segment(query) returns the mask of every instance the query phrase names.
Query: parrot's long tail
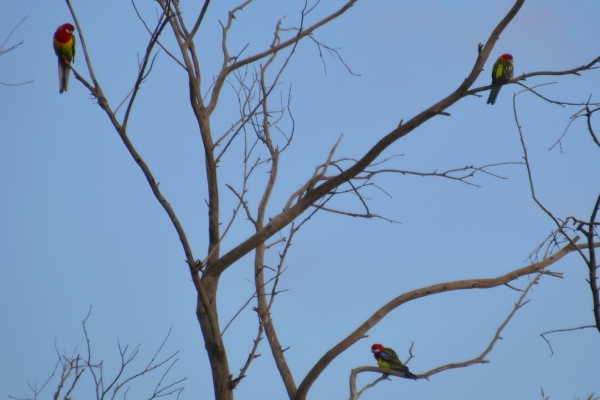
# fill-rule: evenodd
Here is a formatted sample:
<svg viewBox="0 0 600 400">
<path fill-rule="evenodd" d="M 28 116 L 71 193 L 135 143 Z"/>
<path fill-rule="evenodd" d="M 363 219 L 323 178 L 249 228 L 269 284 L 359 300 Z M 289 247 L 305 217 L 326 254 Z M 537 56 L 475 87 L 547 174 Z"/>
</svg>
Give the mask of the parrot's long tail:
<svg viewBox="0 0 600 400">
<path fill-rule="evenodd" d="M 58 64 L 59 89 L 59 94 L 67 91 L 70 72 L 69 63 L 68 61 L 62 60 L 59 57 Z"/>
<path fill-rule="evenodd" d="M 408 378 L 412 379 L 417 380 L 417 376 L 408 371 L 405 372 L 405 373 L 407 377 Z"/>
<path fill-rule="evenodd" d="M 488 97 L 487 104 L 491 104 L 494 105 L 497 97 L 499 93 L 501 86 L 499 85 L 497 86 L 493 86 L 490 92 L 489 99 Z"/>
</svg>

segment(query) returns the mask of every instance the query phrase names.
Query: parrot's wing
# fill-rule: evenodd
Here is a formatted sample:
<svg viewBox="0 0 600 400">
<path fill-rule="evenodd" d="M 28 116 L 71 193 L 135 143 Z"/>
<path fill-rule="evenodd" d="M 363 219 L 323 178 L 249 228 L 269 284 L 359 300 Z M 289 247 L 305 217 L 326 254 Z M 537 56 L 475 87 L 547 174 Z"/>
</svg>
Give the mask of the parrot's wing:
<svg viewBox="0 0 600 400">
<path fill-rule="evenodd" d="M 75 35 L 71 35 L 72 39 L 72 61 L 74 64 L 74 60 L 76 48 L 76 39 Z"/>
<path fill-rule="evenodd" d="M 493 84 L 497 85 L 501 85 L 505 84 L 508 80 L 512 79 L 514 67 L 510 61 L 504 61 L 500 63 L 497 69 L 496 76 L 493 80 Z"/>
<path fill-rule="evenodd" d="M 380 352 L 380 356 L 386 361 L 393 364 L 397 364 L 402 365 L 402 364 L 397 355 L 395 351 L 389 348 L 387 348 L 383 350 L 385 351 Z"/>
</svg>

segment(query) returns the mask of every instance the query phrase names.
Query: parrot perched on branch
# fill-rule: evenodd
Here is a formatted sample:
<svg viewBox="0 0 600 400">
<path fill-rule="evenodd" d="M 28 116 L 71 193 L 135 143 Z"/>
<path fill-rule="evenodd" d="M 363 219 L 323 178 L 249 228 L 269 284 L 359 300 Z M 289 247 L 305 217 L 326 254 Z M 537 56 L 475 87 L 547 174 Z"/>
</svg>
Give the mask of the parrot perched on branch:
<svg viewBox="0 0 600 400">
<path fill-rule="evenodd" d="M 67 91 L 70 70 L 69 66 L 74 60 L 76 39 L 74 35 L 75 28 L 71 23 L 67 23 L 60 26 L 56 31 L 54 35 L 53 42 L 55 52 L 58 58 L 59 88 L 59 94 Z"/>
<path fill-rule="evenodd" d="M 403 364 L 398 357 L 395 351 L 390 348 L 385 348 L 380 344 L 374 344 L 371 349 L 378 364 L 379 368 L 389 369 L 395 371 L 403 372 L 406 376 L 408 378 L 416 380 L 418 376 L 416 376 L 409 371 L 408 367 Z"/>
<path fill-rule="evenodd" d="M 489 97 L 487 103 L 494 105 L 497 97 L 499 93 L 501 86 L 513 77 L 513 56 L 510 54 L 502 54 L 495 63 L 492 70 L 492 86 Z"/>
</svg>

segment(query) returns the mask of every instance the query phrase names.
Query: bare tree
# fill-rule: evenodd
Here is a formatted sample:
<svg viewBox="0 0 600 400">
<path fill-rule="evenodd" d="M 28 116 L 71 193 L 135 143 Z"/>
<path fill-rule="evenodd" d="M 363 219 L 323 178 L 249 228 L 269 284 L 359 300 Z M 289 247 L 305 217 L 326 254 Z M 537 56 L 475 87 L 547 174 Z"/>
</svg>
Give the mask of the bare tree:
<svg viewBox="0 0 600 400">
<path fill-rule="evenodd" d="M 295 233 L 318 211 L 332 212 L 352 217 L 389 219 L 370 211 L 363 190 L 368 187 L 379 188 L 374 179 L 385 174 L 411 174 L 444 178 L 471 184 L 474 174 L 485 173 L 501 178 L 494 170 L 507 162 L 429 172 L 401 170 L 384 166 L 390 159 L 379 159 L 385 150 L 432 118 L 450 116 L 448 108 L 459 101 L 489 90 L 491 86 L 473 87 L 501 34 L 520 10 L 526 0 L 518 0 L 492 31 L 486 42 L 475 47 L 473 64 L 465 79 L 457 83 L 455 90 L 387 133 L 382 132 L 374 146 L 365 148 L 359 159 L 337 157 L 341 136 L 329 150 L 328 155 L 300 187 L 289 195 L 279 214 L 270 216 L 266 213 L 278 180 L 281 156 L 291 146 L 294 135 L 294 119 L 290 109 L 291 94 L 281 86 L 282 75 L 300 42 L 310 40 L 322 51 L 330 52 L 346 65 L 337 50 L 320 41 L 316 36 L 320 28 L 342 17 L 358 0 L 349 0 L 334 12 L 321 16 L 309 24 L 308 19 L 318 12 L 318 0 L 313 6 L 306 3 L 293 26 L 285 26 L 283 18 L 275 22 L 272 42 L 261 51 L 246 56 L 245 49 L 233 55 L 228 37 L 237 15 L 253 1 L 247 0 L 231 10 L 222 25 L 220 68 L 212 76 L 202 72 L 203 60 L 195 41 L 210 8 L 210 0 L 205 0 L 198 15 L 188 19 L 179 0 L 158 0 L 158 21 L 151 25 L 138 14 L 150 37 L 131 91 L 123 101 L 114 103 L 107 98 L 93 68 L 93 55 L 86 46 L 85 24 L 79 21 L 70 0 L 66 0 L 76 25 L 86 67 L 85 73 L 72 68 L 75 77 L 88 89 L 108 118 L 128 151 L 143 173 L 154 195 L 168 216 L 180 241 L 197 298 L 196 313 L 211 368 L 215 398 L 221 400 L 234 399 L 233 391 L 247 374 L 261 341 L 265 337 L 289 398 L 297 400 L 306 399 L 311 387 L 332 361 L 360 339 L 389 313 L 407 302 L 453 290 L 486 289 L 509 284 L 521 277 L 535 274 L 535 279 L 523 291 L 515 306 L 481 355 L 470 360 L 441 366 L 419 375 L 424 378 L 449 369 L 487 362 L 486 358 L 514 313 L 525 304 L 525 295 L 541 275 L 561 276 L 546 269 L 571 252 L 589 252 L 586 262 L 590 267 L 590 283 L 597 304 L 596 263 L 594 249 L 600 245 L 597 239 L 597 202 L 590 220 L 573 219 L 586 239 L 581 245 L 577 237 L 564 235 L 565 224 L 556 220 L 563 241 L 552 239 L 554 246 L 527 266 L 513 269 L 509 273 L 489 279 L 471 279 L 440 283 L 401 294 L 382 307 L 323 355 L 299 382 L 295 381 L 271 315 L 272 305 L 280 291 L 278 284 Z M 129 137 L 129 122 L 143 83 L 150 75 L 159 48 L 172 59 L 175 68 L 181 67 L 187 76 L 191 109 L 203 144 L 208 215 L 208 242 L 205 250 L 193 249 L 175 210 L 164 196 L 150 167 Z M 222 336 L 229 324 L 223 328 L 219 322 L 217 288 L 222 274 L 243 257 L 252 253 L 254 257 L 254 294 L 246 305 L 253 301 L 258 318 L 254 342 L 247 359 L 237 375 L 233 374 Z M 239 116 L 225 132 L 217 132 L 214 113 L 223 97 L 224 87 L 231 87 L 237 95 Z M 220 166 L 227 162 L 226 156 L 236 142 L 243 148 L 241 186 L 224 184 Z M 573 75 L 595 68 L 600 61 L 598 57 L 582 66 L 562 71 L 541 71 L 526 73 L 513 78 L 506 84 L 519 84 L 530 77 Z M 225 236 L 238 225 L 243 215 L 253 232 L 227 252 L 221 252 L 221 245 Z M 343 195 L 354 196 L 362 206 L 361 210 L 340 209 L 328 203 L 334 198 Z M 356 391 L 355 378 L 357 373 L 368 371 L 394 375 L 389 371 L 363 366 L 351 372 L 351 398 L 356 398 L 365 391 Z M 222 208 L 223 190 L 235 197 L 237 205 L 230 216 L 224 216 Z M 271 249 L 279 249 L 279 262 L 276 268 L 265 266 L 265 253 Z M 168 27 L 178 45 L 171 49 L 160 40 Z M 261 185 L 260 194 L 257 199 L 248 195 L 251 177 L 255 191 Z M 266 179 L 258 184 L 259 170 L 266 174 Z M 588 120 L 597 109 L 587 109 Z"/>
<path fill-rule="evenodd" d="M 82 323 L 86 344 L 86 354 L 82 355 L 75 350 L 72 354 L 61 353 L 56 346 L 56 351 L 58 359 L 53 372 L 43 385 L 39 388 L 34 384 L 27 384 L 31 394 L 24 393 L 25 397 L 8 397 L 17 400 L 35 400 L 48 397 L 40 395 L 53 379 L 58 371 L 56 389 L 52 398 L 56 400 L 62 399 L 67 400 L 72 399 L 77 386 L 85 386 L 80 379 L 86 372 L 92 377 L 94 398 L 98 400 L 115 399 L 122 394 L 125 399 L 133 383 L 143 377 L 162 370 L 162 374 L 149 395 L 148 400 L 173 396 L 178 399 L 184 388 L 179 385 L 187 379 L 185 378 L 169 383 L 164 381 L 177 360 L 178 351 L 160 360 L 158 359 L 159 355 L 170 335 L 170 331 L 150 360 L 135 372 L 130 372 L 133 367 L 134 361 L 140 352 L 140 344 L 131 350 L 128 346 L 123 347 L 118 343 L 120 365 L 113 379 L 109 378 L 105 372 L 104 361 L 97 362 L 92 360 L 92 346 L 86 325 L 91 313 L 91 309 Z M 85 398 L 92 398 L 89 394 Z M 87 393 L 84 387 L 83 392 Z"/>
</svg>

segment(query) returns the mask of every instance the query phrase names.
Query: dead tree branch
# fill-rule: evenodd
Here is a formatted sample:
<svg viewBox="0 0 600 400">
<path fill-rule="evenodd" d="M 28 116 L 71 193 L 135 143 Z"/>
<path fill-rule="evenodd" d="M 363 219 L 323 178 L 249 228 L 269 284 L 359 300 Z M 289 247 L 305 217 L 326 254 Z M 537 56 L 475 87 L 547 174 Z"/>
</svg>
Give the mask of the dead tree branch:
<svg viewBox="0 0 600 400">
<path fill-rule="evenodd" d="M 95 398 L 99 400 L 109 399 L 114 400 L 124 387 L 142 376 L 165 367 L 163 372 L 148 400 L 152 400 L 173 395 L 177 398 L 184 388 L 179 385 L 187 379 L 187 377 L 165 385 L 163 383 L 171 369 L 178 360 L 176 352 L 161 360 L 156 360 L 170 335 L 171 330 L 167 335 L 158 349 L 147 364 L 140 371 L 124 377 L 124 373 L 131 362 L 135 359 L 139 352 L 140 346 L 136 346 L 131 352 L 128 345 L 124 349 L 118 344 L 121 364 L 113 380 L 106 380 L 103 371 L 104 361 L 92 362 L 91 341 L 87 331 L 86 323 L 91 313 L 91 306 L 89 313 L 82 322 L 82 326 L 87 346 L 87 357 L 83 357 L 75 350 L 72 355 L 60 354 L 57 348 L 58 361 L 53 373 L 39 390 L 36 385 L 28 385 L 33 394 L 33 398 L 26 394 L 26 398 L 8 397 L 17 400 L 36 400 L 55 374 L 58 366 L 61 365 L 61 373 L 53 399 L 57 400 L 61 398 L 66 400 L 71 398 L 72 391 L 81 383 L 80 378 L 85 371 L 91 371 L 94 396 L 87 395 L 88 398 Z M 124 398 L 129 390 L 129 386 L 125 391 Z M 106 388 L 104 382 L 108 382 Z"/>
<path fill-rule="evenodd" d="M 501 333 L 508 324 L 517 311 L 529 301 L 524 300 L 532 286 L 536 284 L 542 275 L 544 275 L 544 270 L 537 273 L 536 277 L 526 287 L 511 311 L 497 330 L 494 336 L 487 347 L 479 356 L 467 361 L 456 363 L 452 363 L 441 366 L 422 374 L 416 374 L 417 378 L 427 378 L 433 375 L 449 369 L 462 368 L 481 363 L 490 363 L 485 357 L 492 351 L 497 341 L 501 339 Z M 385 369 L 370 367 L 359 367 L 351 371 L 350 378 L 350 400 L 357 400 L 364 392 L 387 378 L 387 375 L 393 375 L 401 377 L 405 377 L 404 373 L 398 373 Z M 358 373 L 367 372 L 380 372 L 384 374 L 382 377 L 364 387 L 358 392 L 356 388 L 356 377 Z"/>
<path fill-rule="evenodd" d="M 578 248 L 569 243 L 559 251 L 543 260 L 512 271 L 504 275 L 488 279 L 474 279 L 442 283 L 407 292 L 395 298 L 382 307 L 364 322 L 354 331 L 324 354 L 309 372 L 299 387 L 298 392 L 305 385 L 309 387 L 335 358 L 359 340 L 374 326 L 393 310 L 406 303 L 424 297 L 440 293 L 456 290 L 485 289 L 504 285 L 524 276 L 538 273 L 558 261 L 571 252 L 578 250 Z M 574 238 L 574 243 L 580 238 Z"/>
<path fill-rule="evenodd" d="M 554 354 L 553 349 L 550 343 L 546 337 L 544 336 L 551 333 L 565 332 L 569 332 L 573 331 L 578 330 L 593 328 L 597 328 L 596 325 L 585 325 L 587 326 L 582 326 L 573 328 L 559 329 L 547 331 L 540 334 L 541 337 L 545 340 L 549 347 L 552 355 Z"/>
</svg>

